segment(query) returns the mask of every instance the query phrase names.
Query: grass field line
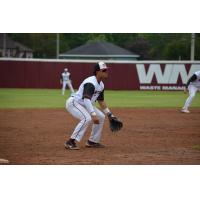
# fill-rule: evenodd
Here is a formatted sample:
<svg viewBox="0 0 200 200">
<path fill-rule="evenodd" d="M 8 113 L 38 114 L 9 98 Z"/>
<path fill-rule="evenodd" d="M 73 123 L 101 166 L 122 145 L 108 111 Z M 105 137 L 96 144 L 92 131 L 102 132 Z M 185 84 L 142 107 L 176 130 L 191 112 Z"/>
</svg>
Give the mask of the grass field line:
<svg viewBox="0 0 200 200">
<path fill-rule="evenodd" d="M 105 90 L 105 99 L 109 107 L 122 108 L 181 108 L 185 102 L 185 101 L 188 96 L 181 91 L 123 91 L 115 90 L 117 91 L 109 90 Z M 66 100 L 70 95 L 69 90 L 67 90 L 65 96 L 61 95 L 61 89 L 0 89 L 0 109 L 7 108 L 64 108 Z M 191 107 L 196 107 L 200 108 L 200 95 L 198 92 L 192 103 Z"/>
</svg>

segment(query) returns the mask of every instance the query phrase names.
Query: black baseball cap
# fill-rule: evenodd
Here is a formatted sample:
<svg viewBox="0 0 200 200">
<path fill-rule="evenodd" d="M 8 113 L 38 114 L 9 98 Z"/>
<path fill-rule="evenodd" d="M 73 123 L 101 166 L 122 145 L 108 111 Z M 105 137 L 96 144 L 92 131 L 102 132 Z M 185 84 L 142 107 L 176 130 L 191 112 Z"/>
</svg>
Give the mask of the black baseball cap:
<svg viewBox="0 0 200 200">
<path fill-rule="evenodd" d="M 105 63 L 101 61 L 102 62 L 97 62 L 99 63 L 95 64 L 94 69 L 94 74 L 96 74 L 96 71 L 105 70 L 103 69 L 108 69 L 108 68 Z"/>
</svg>

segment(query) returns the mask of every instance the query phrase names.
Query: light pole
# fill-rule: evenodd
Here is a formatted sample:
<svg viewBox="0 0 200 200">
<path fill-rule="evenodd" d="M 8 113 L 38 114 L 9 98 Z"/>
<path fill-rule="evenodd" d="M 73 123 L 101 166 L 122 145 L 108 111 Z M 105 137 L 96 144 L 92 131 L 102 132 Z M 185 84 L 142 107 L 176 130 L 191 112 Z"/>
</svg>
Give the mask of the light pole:
<svg viewBox="0 0 200 200">
<path fill-rule="evenodd" d="M 3 33 L 3 57 L 6 57 L 6 33 Z"/>
<path fill-rule="evenodd" d="M 59 47 L 60 49 L 59 45 L 60 46 L 59 42 L 60 36 L 59 38 L 59 33 L 57 33 L 56 36 L 56 58 L 59 59 Z"/>
<path fill-rule="evenodd" d="M 195 33 L 192 33 L 191 36 L 191 60 L 194 60 L 195 58 Z"/>
</svg>

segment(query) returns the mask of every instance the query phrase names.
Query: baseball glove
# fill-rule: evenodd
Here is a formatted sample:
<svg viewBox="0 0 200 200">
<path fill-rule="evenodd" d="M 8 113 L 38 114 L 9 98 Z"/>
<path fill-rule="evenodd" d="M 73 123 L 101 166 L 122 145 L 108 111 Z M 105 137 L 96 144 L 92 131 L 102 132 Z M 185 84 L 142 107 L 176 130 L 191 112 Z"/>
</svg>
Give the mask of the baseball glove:
<svg viewBox="0 0 200 200">
<path fill-rule="evenodd" d="M 110 125 L 110 129 L 112 132 L 116 132 L 122 129 L 123 125 L 123 124 L 118 118 L 111 114 L 109 115 L 108 116 L 108 117 Z"/>
</svg>

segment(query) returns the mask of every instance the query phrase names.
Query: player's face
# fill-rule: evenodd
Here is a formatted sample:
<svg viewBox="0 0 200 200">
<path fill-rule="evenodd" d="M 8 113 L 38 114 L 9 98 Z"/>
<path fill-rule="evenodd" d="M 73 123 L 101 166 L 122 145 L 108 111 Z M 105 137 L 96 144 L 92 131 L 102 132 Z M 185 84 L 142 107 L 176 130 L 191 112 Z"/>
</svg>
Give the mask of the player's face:
<svg viewBox="0 0 200 200">
<path fill-rule="evenodd" d="M 108 78 L 108 69 L 105 69 L 101 70 L 101 77 L 104 79 Z"/>
</svg>

